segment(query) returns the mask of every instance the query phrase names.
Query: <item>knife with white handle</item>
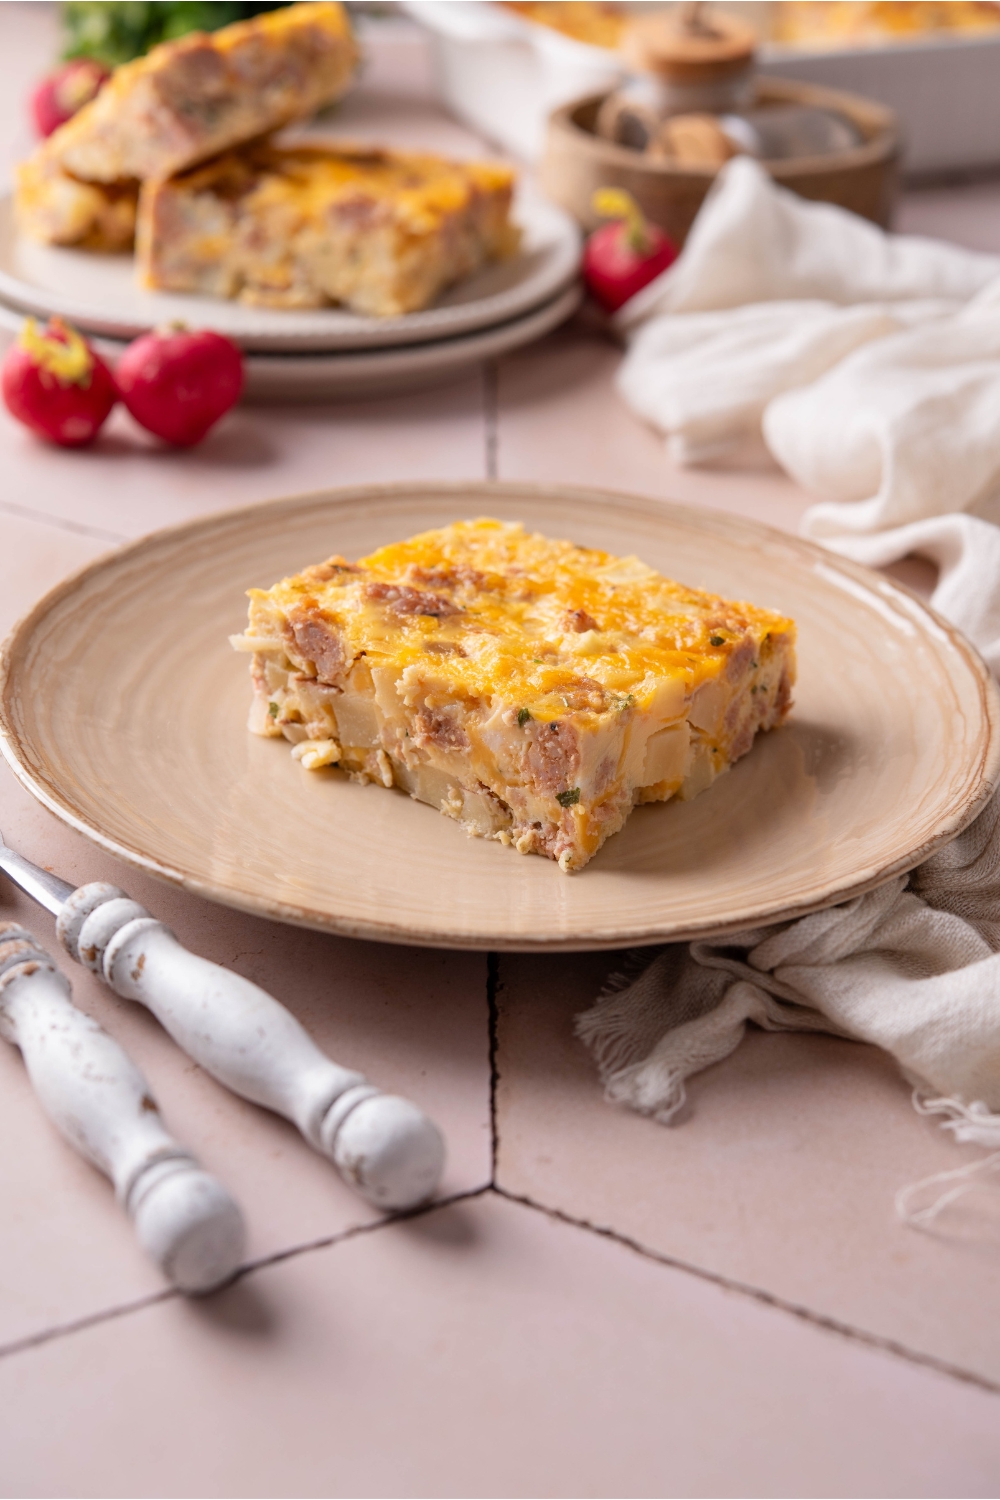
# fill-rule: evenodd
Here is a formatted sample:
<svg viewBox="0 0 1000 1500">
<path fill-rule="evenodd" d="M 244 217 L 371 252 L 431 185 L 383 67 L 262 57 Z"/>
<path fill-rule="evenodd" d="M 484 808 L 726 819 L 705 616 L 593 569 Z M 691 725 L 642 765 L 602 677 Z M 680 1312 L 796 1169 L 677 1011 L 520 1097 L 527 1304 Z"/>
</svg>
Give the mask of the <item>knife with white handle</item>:
<svg viewBox="0 0 1000 1500">
<path fill-rule="evenodd" d="M 244 1246 L 244 1225 L 240 1210 L 226 1189 L 168 1134 L 145 1078 L 118 1043 L 70 1000 L 70 984 L 30 933 L 16 924 L 0 924 L 0 1036 L 19 1047 L 38 1101 L 67 1142 L 113 1181 L 117 1196 L 132 1219 L 141 1245 L 180 1291 L 204 1294 L 230 1279 L 241 1262 Z"/>
<path fill-rule="evenodd" d="M 349 1185 L 381 1210 L 404 1210 L 418 1206 L 433 1195 L 444 1165 L 444 1141 L 436 1125 L 409 1100 L 380 1092 L 361 1074 L 338 1066 L 319 1049 L 300 1024 L 278 1001 L 248 980 L 187 951 L 170 930 L 118 888 L 98 881 L 76 888 L 23 858 L 0 841 L 0 868 L 31 897 L 56 915 L 59 940 L 70 956 L 100 976 L 119 996 L 144 1004 L 190 1057 L 230 1090 L 289 1119 L 314 1148 L 331 1159 Z"/>
</svg>

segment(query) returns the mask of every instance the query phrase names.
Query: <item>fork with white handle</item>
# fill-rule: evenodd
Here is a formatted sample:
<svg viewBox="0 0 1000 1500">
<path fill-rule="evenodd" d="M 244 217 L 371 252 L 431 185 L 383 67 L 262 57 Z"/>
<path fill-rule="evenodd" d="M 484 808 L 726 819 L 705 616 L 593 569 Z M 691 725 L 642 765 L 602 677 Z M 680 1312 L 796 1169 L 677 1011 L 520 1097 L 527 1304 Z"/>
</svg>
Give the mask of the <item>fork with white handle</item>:
<svg viewBox="0 0 1000 1500">
<path fill-rule="evenodd" d="M 96 882 L 76 888 L 11 851 L 0 836 L 0 867 L 25 893 L 56 916 L 58 938 L 71 957 L 96 973 L 121 997 L 144 1004 L 191 1058 L 230 1090 L 289 1119 L 313 1148 L 332 1159 L 347 1183 L 381 1210 L 406 1210 L 428 1200 L 438 1185 L 444 1162 L 444 1142 L 436 1125 L 409 1100 L 380 1092 L 362 1074 L 340 1067 L 321 1051 L 292 1014 L 256 984 L 186 950 L 170 930 L 114 885 Z"/>
<path fill-rule="evenodd" d="M 206 1293 L 231 1278 L 241 1262 L 245 1229 L 239 1208 L 224 1187 L 200 1167 L 191 1154 L 168 1134 L 145 1078 L 120 1046 L 94 1020 L 72 1005 L 69 983 L 29 932 L 15 923 L 0 924 L 0 1036 L 20 1048 L 33 1088 L 45 1112 L 72 1146 L 113 1181 L 119 1199 L 132 1219 L 143 1248 L 182 1292 Z"/>
</svg>

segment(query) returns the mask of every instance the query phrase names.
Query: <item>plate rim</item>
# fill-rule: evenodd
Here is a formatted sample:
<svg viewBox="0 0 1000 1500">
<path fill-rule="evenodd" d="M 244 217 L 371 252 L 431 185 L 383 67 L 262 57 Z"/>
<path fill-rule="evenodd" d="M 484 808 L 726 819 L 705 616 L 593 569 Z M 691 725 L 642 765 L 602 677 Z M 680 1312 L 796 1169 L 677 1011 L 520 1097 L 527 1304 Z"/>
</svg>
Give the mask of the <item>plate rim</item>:
<svg viewBox="0 0 1000 1500">
<path fill-rule="evenodd" d="M 358 329 L 326 332 L 241 332 L 222 329 L 248 354 L 302 354 L 367 353 L 449 339 L 480 332 L 527 315 L 564 292 L 578 278 L 582 247 L 581 233 L 572 218 L 559 206 L 530 194 L 515 201 L 515 217 L 546 216 L 562 225 L 554 269 L 526 294 L 523 289 L 528 282 L 456 307 L 432 307 L 419 312 L 383 319 L 352 315 L 344 309 L 298 309 L 318 316 L 335 310 L 342 316 L 358 316 Z M 62 316 L 88 335 L 129 341 L 152 328 L 155 322 L 122 321 L 77 298 L 36 288 L 12 272 L 0 259 L 0 299 L 23 316 Z M 13 192 L 0 193 L 0 226 L 5 221 L 13 243 L 22 237 L 16 225 Z M 212 326 L 212 308 L 236 306 L 229 299 L 191 295 L 191 300 L 206 307 L 203 326 Z M 50 246 L 42 248 L 86 255 L 73 246 Z"/>
<path fill-rule="evenodd" d="M 407 360 L 421 368 L 438 358 L 454 353 L 457 357 L 482 358 L 478 351 L 482 346 L 518 336 L 525 329 L 540 327 L 545 331 L 549 320 L 569 316 L 580 307 L 585 297 L 585 287 L 575 278 L 553 295 L 528 310 L 484 327 L 410 343 L 382 345 L 374 348 L 275 350 L 243 350 L 244 365 L 249 371 L 270 368 L 297 370 L 307 365 L 317 368 L 338 368 L 348 371 L 372 371 L 395 360 Z M 104 357 L 117 360 L 129 345 L 127 340 L 99 333 L 88 333 L 87 337 Z M 13 334 L 26 314 L 8 302 L 0 288 L 0 329 Z"/>
<path fill-rule="evenodd" d="M 493 357 L 490 352 L 482 353 L 484 347 L 506 350 L 509 341 L 529 342 L 551 331 L 577 311 L 584 298 L 584 288 L 574 280 L 551 298 L 517 316 L 482 328 L 421 342 L 364 349 L 277 351 L 243 351 L 247 369 L 256 372 L 280 369 L 303 372 L 308 365 L 321 374 L 326 370 L 338 369 L 361 378 L 377 374 L 383 368 L 404 363 L 414 372 Z"/>
<path fill-rule="evenodd" d="M 860 896 L 913 869 L 967 828 L 996 790 L 1000 774 L 1000 688 L 979 652 L 962 633 L 908 586 L 811 541 L 745 517 L 636 493 L 565 483 L 468 479 L 401 481 L 334 487 L 282 496 L 221 511 L 153 531 L 102 554 L 54 585 L 17 620 L 0 645 L 0 752 L 20 783 L 61 821 L 125 864 L 199 897 L 264 918 L 348 937 L 412 946 L 472 951 L 550 952 L 599 951 L 698 940 L 797 919 Z M 18 664 L 42 618 L 95 575 L 177 538 L 210 535 L 212 530 L 240 524 L 245 518 L 293 505 L 315 507 L 340 503 L 468 496 L 470 489 L 518 499 L 561 499 L 688 521 L 710 532 L 733 528 L 749 539 L 778 542 L 876 592 L 899 596 L 943 633 L 965 663 L 980 692 L 985 733 L 972 774 L 972 788 L 932 835 L 919 846 L 853 878 L 842 877 L 820 898 L 781 906 L 774 901 L 726 921 L 710 920 L 622 934 L 507 936 L 495 932 L 457 933 L 448 929 L 415 928 L 383 916 L 361 919 L 339 916 L 269 898 L 248 895 L 181 869 L 177 869 L 103 831 L 75 809 L 64 791 L 36 776 L 22 755 L 10 703 Z"/>
</svg>

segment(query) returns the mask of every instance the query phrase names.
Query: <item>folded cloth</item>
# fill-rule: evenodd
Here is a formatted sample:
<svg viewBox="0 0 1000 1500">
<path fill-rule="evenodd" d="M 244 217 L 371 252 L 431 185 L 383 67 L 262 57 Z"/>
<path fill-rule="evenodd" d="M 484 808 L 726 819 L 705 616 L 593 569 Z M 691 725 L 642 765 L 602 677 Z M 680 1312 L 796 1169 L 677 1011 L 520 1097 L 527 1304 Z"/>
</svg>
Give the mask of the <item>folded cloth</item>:
<svg viewBox="0 0 1000 1500">
<path fill-rule="evenodd" d="M 751 157 L 735 157 L 721 170 L 698 215 L 677 262 L 624 306 L 616 321 L 626 331 L 658 313 L 692 313 L 781 300 L 822 300 L 841 305 L 878 301 L 902 301 L 931 298 L 964 304 L 1000 275 L 1000 259 L 917 236 L 888 235 L 868 221 L 834 205 L 809 202 L 776 185 L 763 168 Z"/>
<path fill-rule="evenodd" d="M 930 602 L 937 611 L 957 627 L 974 643 L 995 676 L 1000 677 L 1000 527 L 967 514 L 947 514 L 874 534 L 850 534 L 822 539 L 827 547 L 871 567 L 882 567 L 908 556 L 921 556 L 937 566 L 938 577 Z"/>
<path fill-rule="evenodd" d="M 722 170 L 675 265 L 624 307 L 617 320 L 629 343 L 618 387 L 629 405 L 664 432 L 675 460 L 698 463 L 759 432 L 780 465 L 823 500 L 808 512 L 802 529 L 825 545 L 874 567 L 919 554 L 939 568 L 932 604 L 978 646 L 995 675 L 1000 676 L 1000 525 L 1000 320 L 1000 259 L 912 237 L 891 236 L 835 206 L 806 203 L 776 186 L 756 162 L 739 157 Z M 911 873 L 855 900 L 798 921 L 705 942 L 635 953 L 595 1006 L 578 1019 L 578 1031 L 594 1052 L 609 1098 L 666 1122 L 678 1115 L 687 1077 L 732 1052 L 750 1021 L 766 1029 L 824 1031 L 876 1044 L 895 1056 L 922 1112 L 939 1112 L 959 1140 L 1000 1148 L 1000 795 L 961 836 Z M 913 1222 L 923 1221 L 975 1181 L 966 1170 L 930 1210 L 900 1209 Z M 1000 1151 L 981 1166 L 1000 1168 Z"/>
<path fill-rule="evenodd" d="M 721 455 L 745 438 L 762 433 L 762 422 L 782 394 L 803 395 L 814 389 L 810 384 L 873 342 L 880 349 L 889 336 L 925 319 L 939 319 L 954 309 L 955 303 L 931 301 L 863 304 L 845 308 L 821 300 L 763 302 L 721 311 L 658 316 L 636 330 L 617 378 L 619 392 L 633 409 L 666 434 L 669 455 L 680 465 L 697 464 Z M 786 426 L 792 435 L 788 446 L 794 450 L 797 416 L 793 410 Z"/>
<path fill-rule="evenodd" d="M 994 798 L 966 831 L 909 876 L 900 876 L 873 892 L 797 921 L 682 946 L 636 952 L 594 1007 L 577 1018 L 578 1032 L 594 1053 L 609 1099 L 669 1123 L 684 1105 L 686 1078 L 729 1055 L 742 1039 L 749 1021 L 767 1030 L 820 1031 L 876 1044 L 894 1055 L 924 1109 L 945 1114 L 959 1139 L 1000 1148 L 1000 799 Z"/>
<path fill-rule="evenodd" d="M 1000 444 L 996 420 L 1000 411 L 1000 306 L 987 306 L 978 299 L 961 313 L 868 343 L 831 367 L 819 379 L 778 396 L 763 413 L 764 438 L 777 461 L 806 488 L 830 498 L 807 512 L 803 530 L 821 540 L 844 532 L 871 532 L 948 512 L 969 510 L 995 516 L 1000 492 Z"/>
<path fill-rule="evenodd" d="M 776 185 L 752 158 L 735 158 L 721 172 L 676 263 L 622 308 L 616 322 L 630 342 L 617 382 L 626 403 L 665 433 L 675 461 L 696 464 L 760 432 L 779 463 L 804 486 L 827 499 L 806 516 L 806 533 L 826 538 L 844 531 L 872 531 L 953 510 L 991 511 L 1000 493 L 1000 446 L 994 441 L 995 413 L 1000 407 L 1000 259 L 913 236 L 894 236 L 834 205 L 808 203 Z"/>
</svg>

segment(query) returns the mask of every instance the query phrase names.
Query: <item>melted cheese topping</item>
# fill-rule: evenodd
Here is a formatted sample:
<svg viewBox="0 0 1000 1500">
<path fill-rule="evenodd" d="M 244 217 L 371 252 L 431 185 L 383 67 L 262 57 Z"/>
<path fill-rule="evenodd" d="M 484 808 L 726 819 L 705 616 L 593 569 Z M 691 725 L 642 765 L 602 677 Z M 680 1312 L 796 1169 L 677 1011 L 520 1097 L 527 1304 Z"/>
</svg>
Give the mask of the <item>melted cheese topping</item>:
<svg viewBox="0 0 1000 1500">
<path fill-rule="evenodd" d="M 210 34 L 212 45 L 223 55 L 236 51 L 246 42 L 258 40 L 266 44 L 279 45 L 304 22 L 321 27 L 335 37 L 351 37 L 350 23 L 346 12 L 339 0 L 311 0 L 311 3 L 302 3 L 262 12 L 244 21 L 234 23 Z"/>
<path fill-rule="evenodd" d="M 620 8 L 608 3 L 597 3 L 593 0 L 505 0 L 505 8 L 517 12 L 530 21 L 558 31 L 588 45 L 613 50 L 619 46 L 627 17 Z"/>
<path fill-rule="evenodd" d="M 513 188 L 514 172 L 502 163 L 486 162 L 453 163 L 429 154 L 391 153 L 372 149 L 307 145 L 279 148 L 261 144 L 232 153 L 177 178 L 178 188 L 190 193 L 209 191 L 224 196 L 245 198 L 249 209 L 260 215 L 290 206 L 304 219 L 320 220 L 331 205 L 356 200 L 374 204 L 391 205 L 395 214 L 417 233 L 433 232 L 440 224 L 466 206 L 476 191 L 488 194 Z"/>
<path fill-rule="evenodd" d="M 400 678 L 439 684 L 442 701 L 476 699 L 526 710 L 534 720 L 549 722 L 573 712 L 585 720 L 633 707 L 665 719 L 677 718 L 697 687 L 722 677 L 734 653 L 768 655 L 767 642 L 787 644 L 794 635 L 794 622 L 775 613 L 674 583 L 639 561 L 525 532 L 521 525 L 484 519 L 457 523 L 380 549 L 352 565 L 337 557 L 263 591 L 251 591 L 251 633 L 280 633 L 287 616 L 325 621 L 338 632 L 351 659 L 365 654 L 371 667 L 390 663 Z"/>
</svg>

